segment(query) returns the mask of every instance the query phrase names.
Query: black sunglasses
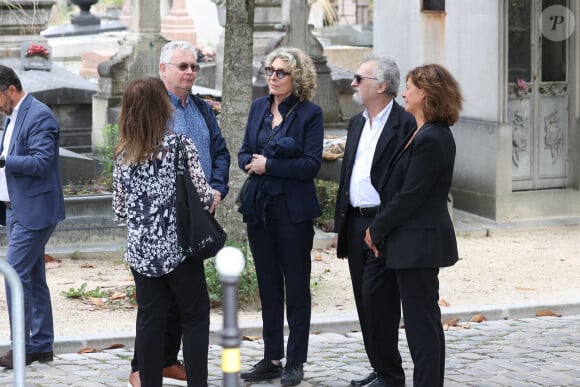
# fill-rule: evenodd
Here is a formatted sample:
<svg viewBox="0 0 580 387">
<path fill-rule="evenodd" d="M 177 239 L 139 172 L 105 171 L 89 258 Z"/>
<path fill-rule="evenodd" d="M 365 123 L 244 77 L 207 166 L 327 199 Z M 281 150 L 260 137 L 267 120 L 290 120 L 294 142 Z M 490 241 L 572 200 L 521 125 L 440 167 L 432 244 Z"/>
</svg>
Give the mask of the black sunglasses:
<svg viewBox="0 0 580 387">
<path fill-rule="evenodd" d="M 354 75 L 353 79 L 356 80 L 357 83 L 362 83 L 360 82 L 364 79 L 373 80 L 378 80 L 378 78 L 374 77 L 369 77 L 363 76 L 359 74 L 354 74 Z"/>
<path fill-rule="evenodd" d="M 169 63 L 169 64 L 174 66 L 178 68 L 181 71 L 185 71 L 189 68 L 194 72 L 198 72 L 200 68 L 201 67 L 197 64 L 193 64 L 181 63 L 177 64 Z"/>
<path fill-rule="evenodd" d="M 275 74 L 278 79 L 282 79 L 287 75 L 291 75 L 291 73 L 289 72 L 287 72 L 281 69 L 274 69 L 270 67 L 265 67 L 264 70 L 267 76 L 269 77 Z"/>
</svg>

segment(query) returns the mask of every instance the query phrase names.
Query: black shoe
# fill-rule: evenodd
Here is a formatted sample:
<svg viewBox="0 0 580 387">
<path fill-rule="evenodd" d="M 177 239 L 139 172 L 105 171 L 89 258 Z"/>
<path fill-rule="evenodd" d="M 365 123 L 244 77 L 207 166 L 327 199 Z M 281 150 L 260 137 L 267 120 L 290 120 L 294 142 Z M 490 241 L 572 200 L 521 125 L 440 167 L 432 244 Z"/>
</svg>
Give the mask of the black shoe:
<svg viewBox="0 0 580 387">
<path fill-rule="evenodd" d="M 283 370 L 282 374 L 281 381 L 282 386 L 294 386 L 298 385 L 302 381 L 304 374 L 303 370 L 303 366 L 300 362 L 300 364 L 294 364 L 286 365 Z"/>
<path fill-rule="evenodd" d="M 357 386 L 357 387 L 366 385 L 373 381 L 377 376 L 377 372 L 373 371 L 366 377 L 362 379 L 355 380 L 351 380 L 350 385 L 353 386 Z"/>
<path fill-rule="evenodd" d="M 363 387 L 405 387 L 405 384 L 394 384 L 396 385 L 386 383 L 384 380 L 379 377 L 376 377 L 376 378 L 366 385 Z"/>
<path fill-rule="evenodd" d="M 41 363 L 45 363 L 53 361 L 54 357 L 54 355 L 53 351 L 48 351 L 50 352 L 33 352 L 32 355 L 32 362 L 37 361 Z"/>
<path fill-rule="evenodd" d="M 0 366 L 5 368 L 8 369 L 13 369 L 13 351 L 11 350 L 7 352 L 1 357 L 0 358 Z M 31 354 L 26 354 L 25 357 L 25 363 L 26 365 L 30 365 L 33 361 L 33 355 Z"/>
<path fill-rule="evenodd" d="M 273 364 L 271 360 L 262 359 L 262 360 L 255 364 L 251 370 L 247 372 L 242 372 L 240 375 L 241 379 L 248 381 L 264 381 L 273 379 L 278 378 L 282 375 L 283 367 L 279 364 L 277 365 Z"/>
</svg>

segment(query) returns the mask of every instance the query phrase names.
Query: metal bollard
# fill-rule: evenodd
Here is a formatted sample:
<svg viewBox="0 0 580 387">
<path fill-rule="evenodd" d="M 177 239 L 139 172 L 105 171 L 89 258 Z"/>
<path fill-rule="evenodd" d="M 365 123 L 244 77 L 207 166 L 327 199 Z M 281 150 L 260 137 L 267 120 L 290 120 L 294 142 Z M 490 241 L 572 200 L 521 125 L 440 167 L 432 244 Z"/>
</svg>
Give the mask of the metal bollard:
<svg viewBox="0 0 580 387">
<path fill-rule="evenodd" d="M 24 299 L 22 283 L 18 275 L 11 265 L 7 263 L 4 259 L 0 259 L 0 270 L 4 275 L 11 292 L 11 304 L 12 308 L 11 315 L 12 340 L 13 352 L 13 363 L 14 387 L 25 387 L 25 350 L 24 319 Z"/>
<path fill-rule="evenodd" d="M 222 387 L 239 387 L 240 359 L 240 330 L 238 326 L 238 303 L 237 292 L 240 275 L 245 265 L 245 260 L 243 255 L 239 249 L 232 247 L 225 247 L 219 251 L 216 257 L 216 268 L 219 274 L 223 289 L 223 313 L 224 317 L 221 335 L 221 345 L 223 346 L 222 359 Z"/>
</svg>

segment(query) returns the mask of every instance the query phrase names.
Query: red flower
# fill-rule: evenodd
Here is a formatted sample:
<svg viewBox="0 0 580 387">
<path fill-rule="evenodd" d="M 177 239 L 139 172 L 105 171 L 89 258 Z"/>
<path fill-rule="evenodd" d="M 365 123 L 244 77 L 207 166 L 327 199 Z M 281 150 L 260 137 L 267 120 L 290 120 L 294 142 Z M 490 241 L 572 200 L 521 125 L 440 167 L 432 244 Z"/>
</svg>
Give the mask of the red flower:
<svg viewBox="0 0 580 387">
<path fill-rule="evenodd" d="M 30 57 L 37 56 L 44 57 L 45 59 L 49 59 L 49 54 L 48 50 L 45 46 L 37 44 L 31 44 L 28 49 L 26 53 L 26 57 Z"/>
</svg>

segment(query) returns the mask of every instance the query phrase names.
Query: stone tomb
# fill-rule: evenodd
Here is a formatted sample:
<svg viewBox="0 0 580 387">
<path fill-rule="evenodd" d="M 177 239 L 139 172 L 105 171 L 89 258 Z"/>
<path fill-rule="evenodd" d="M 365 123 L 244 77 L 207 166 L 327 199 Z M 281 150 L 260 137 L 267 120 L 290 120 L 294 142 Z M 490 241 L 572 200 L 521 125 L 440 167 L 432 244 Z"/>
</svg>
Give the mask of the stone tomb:
<svg viewBox="0 0 580 387">
<path fill-rule="evenodd" d="M 14 69 L 21 80 L 24 90 L 28 92 L 49 106 L 54 112 L 61 127 L 61 146 L 76 152 L 89 152 L 91 148 L 92 102 L 92 96 L 97 90 L 97 86 L 83 78 L 68 71 L 54 63 L 51 71 L 37 70 L 24 70 L 20 60 L 15 58 L 0 59 L 1 63 Z"/>
</svg>

